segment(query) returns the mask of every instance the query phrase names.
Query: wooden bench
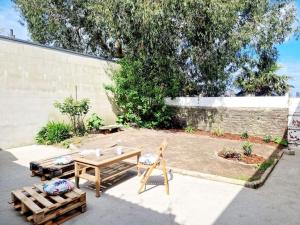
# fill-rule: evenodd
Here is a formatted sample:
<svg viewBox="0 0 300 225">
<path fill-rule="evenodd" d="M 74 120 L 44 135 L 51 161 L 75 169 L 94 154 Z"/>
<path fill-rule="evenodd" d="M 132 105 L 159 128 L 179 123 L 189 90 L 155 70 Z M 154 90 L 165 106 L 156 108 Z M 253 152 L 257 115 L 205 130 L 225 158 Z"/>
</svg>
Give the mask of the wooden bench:
<svg viewBox="0 0 300 225">
<path fill-rule="evenodd" d="M 100 133 L 104 133 L 105 134 L 109 133 L 116 132 L 120 131 L 122 127 L 122 125 L 117 125 L 117 124 L 115 125 L 111 125 L 103 126 L 99 128 Z"/>
<path fill-rule="evenodd" d="M 11 192 L 12 201 L 14 209 L 20 212 L 28 221 L 32 222 L 37 225 L 49 225 L 60 224 L 68 220 L 81 213 L 85 212 L 86 208 L 86 193 L 76 188 L 72 191 L 61 195 L 55 196 L 50 196 L 43 192 L 42 184 L 37 184 L 32 186 L 22 188 Z"/>
<path fill-rule="evenodd" d="M 79 151 L 77 151 L 72 153 L 54 157 L 45 159 L 38 161 L 34 161 L 30 162 L 30 169 L 32 173 L 32 176 L 40 176 L 42 181 L 56 177 L 59 178 L 64 178 L 74 176 L 74 162 L 64 165 L 56 165 L 54 162 L 56 158 L 64 156 L 69 156 L 73 158 L 79 157 Z"/>
</svg>

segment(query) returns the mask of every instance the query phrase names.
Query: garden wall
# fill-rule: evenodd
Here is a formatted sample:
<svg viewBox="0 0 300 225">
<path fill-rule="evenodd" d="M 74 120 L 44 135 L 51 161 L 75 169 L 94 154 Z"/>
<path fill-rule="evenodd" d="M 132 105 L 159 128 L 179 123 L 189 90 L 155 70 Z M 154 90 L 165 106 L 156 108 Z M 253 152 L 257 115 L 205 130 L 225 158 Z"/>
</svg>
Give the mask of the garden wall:
<svg viewBox="0 0 300 225">
<path fill-rule="evenodd" d="M 91 108 L 90 112 L 96 112 L 102 116 L 106 124 L 110 124 L 115 122 L 115 116 L 113 108 L 105 92 L 103 85 L 111 82 L 108 72 L 116 65 L 112 62 L 103 59 L 79 54 L 73 52 L 51 48 L 18 40 L 0 37 L 0 148 L 5 148 L 34 143 L 34 137 L 39 128 L 44 125 L 49 120 L 60 120 L 64 119 L 53 106 L 54 101 L 58 100 L 60 101 L 71 95 L 75 98 L 75 86 L 77 86 L 77 92 L 78 98 L 89 98 L 91 102 Z"/>
<path fill-rule="evenodd" d="M 168 105 L 176 110 L 176 117 L 179 124 L 183 126 L 189 125 L 202 130 L 211 131 L 217 127 L 221 127 L 225 132 L 239 134 L 246 132 L 251 135 L 262 136 L 266 134 L 283 136 L 286 132 L 288 120 L 288 115 L 289 99 L 287 95 L 282 97 L 180 97 L 173 99 L 167 98 L 166 101 L 167 105 Z"/>
</svg>

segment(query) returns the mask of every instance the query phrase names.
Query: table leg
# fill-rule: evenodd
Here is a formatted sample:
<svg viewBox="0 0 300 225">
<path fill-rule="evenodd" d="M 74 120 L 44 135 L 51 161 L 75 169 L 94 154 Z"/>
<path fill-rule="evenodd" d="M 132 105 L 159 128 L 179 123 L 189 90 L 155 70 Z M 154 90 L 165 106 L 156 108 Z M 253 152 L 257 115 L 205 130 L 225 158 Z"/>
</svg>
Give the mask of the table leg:
<svg viewBox="0 0 300 225">
<path fill-rule="evenodd" d="M 78 189 L 79 187 L 79 166 L 77 162 L 76 161 L 74 165 L 75 165 L 74 171 L 75 169 L 75 184 Z"/>
<path fill-rule="evenodd" d="M 95 179 L 96 193 L 96 197 L 100 197 L 100 180 L 101 182 L 100 173 L 100 168 L 96 167 L 95 170 Z"/>
</svg>

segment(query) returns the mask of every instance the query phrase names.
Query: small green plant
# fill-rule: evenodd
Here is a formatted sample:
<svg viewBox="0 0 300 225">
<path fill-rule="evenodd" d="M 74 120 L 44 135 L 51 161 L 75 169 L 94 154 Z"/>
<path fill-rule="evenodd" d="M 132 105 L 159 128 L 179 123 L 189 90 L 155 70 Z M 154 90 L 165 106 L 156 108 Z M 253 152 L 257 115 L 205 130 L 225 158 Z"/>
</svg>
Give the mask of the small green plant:
<svg viewBox="0 0 300 225">
<path fill-rule="evenodd" d="M 40 144 L 50 144 L 59 143 L 71 137 L 72 137 L 71 127 L 68 125 L 64 123 L 60 122 L 57 122 L 49 121 L 46 126 L 41 128 L 41 130 L 37 133 L 36 138 L 37 143 Z"/>
<path fill-rule="evenodd" d="M 263 141 L 266 143 L 267 143 L 271 142 L 272 138 L 272 136 L 270 135 L 266 135 L 263 137 Z"/>
<path fill-rule="evenodd" d="M 274 161 L 274 159 L 269 159 L 265 161 L 260 165 L 258 166 L 258 170 L 262 172 L 265 172 L 269 167 L 273 165 Z"/>
<path fill-rule="evenodd" d="M 58 102 L 55 102 L 54 105 L 57 109 L 58 108 L 61 113 L 68 116 L 71 122 L 73 130 L 76 135 L 82 135 L 85 133 L 84 116 L 88 113 L 89 109 L 89 101 L 88 99 L 76 100 L 72 97 L 67 97 L 62 103 Z"/>
<path fill-rule="evenodd" d="M 93 113 L 89 119 L 88 117 L 87 123 L 87 127 L 88 131 L 98 131 L 100 127 L 104 125 L 103 123 L 103 119 L 95 113 Z"/>
<path fill-rule="evenodd" d="M 246 143 L 245 141 L 242 147 L 244 151 L 244 155 L 249 156 L 252 154 L 252 147 L 253 147 L 252 143 L 251 143 L 247 141 Z"/>
<path fill-rule="evenodd" d="M 272 141 L 277 144 L 284 146 L 288 146 L 288 141 L 285 139 L 278 136 L 274 136 Z"/>
<path fill-rule="evenodd" d="M 244 132 L 239 136 L 243 139 L 248 139 L 249 137 L 248 133 L 246 132 Z"/>
<path fill-rule="evenodd" d="M 214 128 L 212 132 L 213 135 L 220 137 L 220 136 L 224 136 L 224 130 L 219 126 L 215 128 Z"/>
<path fill-rule="evenodd" d="M 185 128 L 185 132 L 189 133 L 193 133 L 194 132 L 194 128 L 192 126 L 188 126 Z"/>
</svg>

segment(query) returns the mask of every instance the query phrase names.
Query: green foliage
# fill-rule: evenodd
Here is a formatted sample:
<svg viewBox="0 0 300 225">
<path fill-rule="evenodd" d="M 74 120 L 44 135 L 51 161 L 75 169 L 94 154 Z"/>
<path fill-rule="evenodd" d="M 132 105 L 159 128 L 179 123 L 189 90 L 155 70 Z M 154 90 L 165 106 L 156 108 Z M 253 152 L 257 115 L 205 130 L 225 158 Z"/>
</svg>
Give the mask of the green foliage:
<svg viewBox="0 0 300 225">
<path fill-rule="evenodd" d="M 71 137 L 72 137 L 71 127 L 68 125 L 64 123 L 60 122 L 57 122 L 49 121 L 46 126 L 41 128 L 41 130 L 37 133 L 36 138 L 37 143 L 40 144 L 50 144 L 59 143 Z"/>
<path fill-rule="evenodd" d="M 280 67 L 277 66 L 274 58 L 273 62 L 266 63 L 266 58 L 261 57 L 261 60 L 265 60 L 265 61 L 261 62 L 253 68 L 250 68 L 246 66 L 244 67 L 242 72 L 235 81 L 235 84 L 238 89 L 240 89 L 240 95 L 252 94 L 257 96 L 266 95 L 277 95 L 281 96 L 286 94 L 291 86 L 288 83 L 289 76 L 277 75 L 276 72 Z"/>
<path fill-rule="evenodd" d="M 58 102 L 55 102 L 54 105 L 57 109 L 58 108 L 61 113 L 68 116 L 71 122 L 73 130 L 76 135 L 82 135 L 85 133 L 84 116 L 88 113 L 89 109 L 89 101 L 88 99 L 76 100 L 72 97 L 67 97 L 62 103 Z"/>
<path fill-rule="evenodd" d="M 119 62 L 121 65 L 121 69 L 114 72 L 113 77 L 115 84 L 111 86 L 105 86 L 106 90 L 111 91 L 114 97 L 114 101 L 120 111 L 120 115 L 118 118 L 118 122 L 123 124 L 132 123 L 136 124 L 137 126 L 149 128 L 160 127 L 165 127 L 170 125 L 171 117 L 171 110 L 165 105 L 164 100 L 166 90 L 152 83 L 153 81 L 139 75 L 141 70 L 145 69 L 141 61 L 124 58 Z"/>
<path fill-rule="evenodd" d="M 245 141 L 242 147 L 244 151 L 244 155 L 249 156 L 252 154 L 252 147 L 253 147 L 252 143 L 251 143 L 247 141 L 246 143 Z"/>
<path fill-rule="evenodd" d="M 135 74 L 143 79 L 151 81 L 151 86 L 162 90 L 170 90 L 169 94 L 175 95 L 194 94 L 201 94 L 205 96 L 218 96 L 223 94 L 230 83 L 234 73 L 263 58 L 263 52 L 273 52 L 277 55 L 276 47 L 295 31 L 296 10 L 291 0 L 245 0 L 227 1 L 213 0 L 209 1 L 199 0 L 166 0 L 162 1 L 110 0 L 71 1 L 39 0 L 14 0 L 27 23 L 32 40 L 45 44 L 66 48 L 72 50 L 108 57 L 130 57 L 140 61 L 143 66 Z M 286 91 L 285 78 L 280 79 L 272 75 L 263 75 L 257 90 L 249 89 L 250 82 L 247 83 L 245 91 L 261 94 L 273 92 L 280 95 Z M 257 75 L 268 74 L 270 70 L 255 66 L 259 71 Z M 245 85 L 238 84 L 244 91 Z M 138 117 L 133 119 L 139 120 L 139 115 L 133 114 Z M 275 87 L 277 81 L 280 88 Z M 171 91 L 174 86 L 176 91 Z M 237 82 L 241 83 L 242 79 Z"/>
<path fill-rule="evenodd" d="M 274 161 L 274 159 L 269 159 L 265 161 L 260 165 L 258 166 L 258 170 L 262 172 L 265 172 L 269 167 L 273 165 Z"/>
<path fill-rule="evenodd" d="M 190 133 L 194 133 L 194 128 L 192 126 L 188 126 L 185 128 L 185 132 Z"/>
<path fill-rule="evenodd" d="M 224 136 L 224 130 L 219 126 L 217 127 L 216 127 L 212 130 L 212 134 L 219 137 Z"/>
<path fill-rule="evenodd" d="M 285 139 L 278 136 L 274 136 L 272 141 L 277 144 L 284 146 L 288 146 L 288 141 Z"/>
<path fill-rule="evenodd" d="M 87 124 L 87 129 L 90 131 L 98 131 L 100 127 L 104 125 L 103 123 L 103 119 L 95 113 L 93 113 L 89 119 L 88 117 Z"/>
<path fill-rule="evenodd" d="M 248 139 L 249 137 L 248 133 L 246 132 L 244 132 L 239 136 L 243 139 Z"/>
<path fill-rule="evenodd" d="M 270 135 L 266 135 L 263 137 L 263 141 L 266 143 L 267 143 L 271 142 L 272 138 L 272 136 Z"/>
</svg>

